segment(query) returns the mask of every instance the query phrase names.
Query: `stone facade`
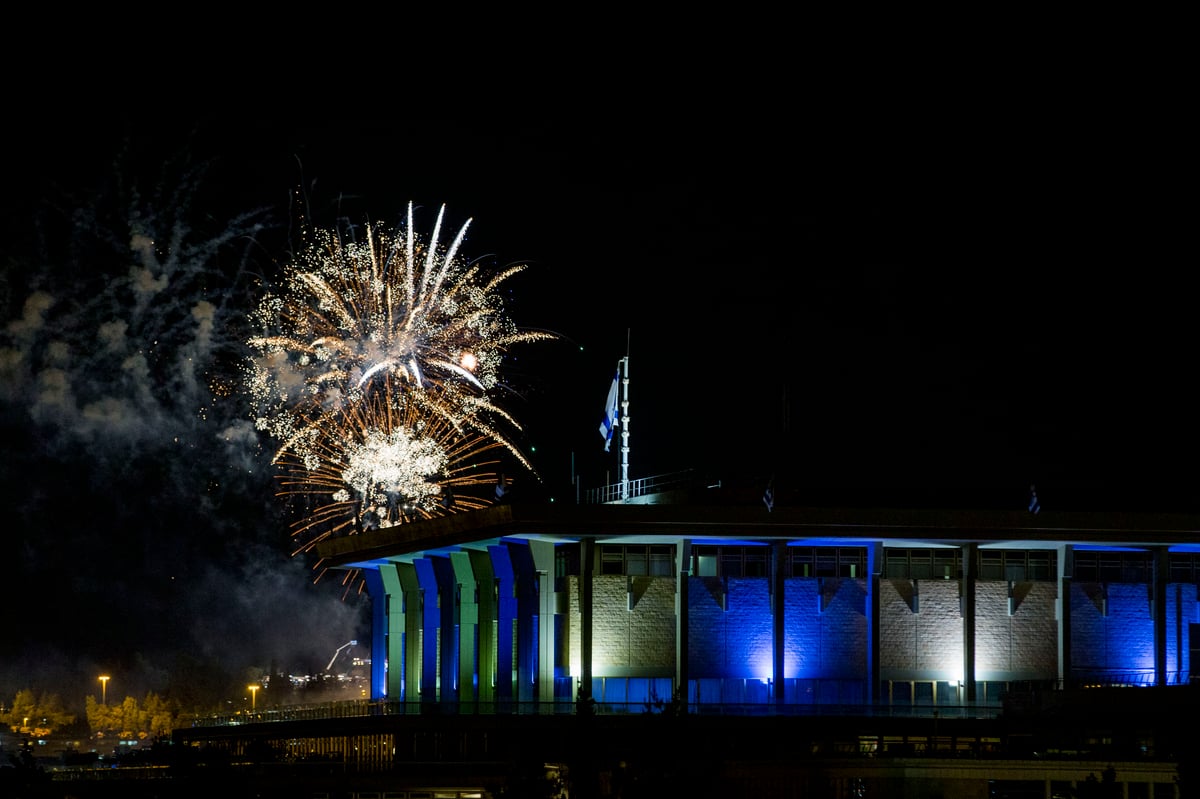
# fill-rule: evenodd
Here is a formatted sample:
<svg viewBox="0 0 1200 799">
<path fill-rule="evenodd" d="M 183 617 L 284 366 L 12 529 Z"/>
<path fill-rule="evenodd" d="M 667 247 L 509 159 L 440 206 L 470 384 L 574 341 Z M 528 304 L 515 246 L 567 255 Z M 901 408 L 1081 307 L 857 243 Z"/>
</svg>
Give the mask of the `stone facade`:
<svg viewBox="0 0 1200 799">
<path fill-rule="evenodd" d="M 714 686 L 725 696 L 729 680 L 766 681 L 773 677 L 773 620 L 769 580 L 764 577 L 688 577 L 688 673 L 691 680 Z M 963 678 L 964 629 L 960 583 L 957 579 L 879 580 L 879 636 L 881 680 L 960 683 Z M 788 680 L 865 680 L 867 675 L 867 582 L 862 578 L 805 578 L 785 579 L 784 678 Z M 975 679 L 982 682 L 1051 681 L 1059 678 L 1058 582 L 982 580 L 975 581 Z M 673 577 L 596 576 L 593 581 L 593 676 L 598 677 L 671 677 L 676 671 L 676 584 Z M 1153 621 L 1148 586 L 1140 583 L 1080 583 L 1072 585 L 1070 651 L 1075 671 L 1108 673 L 1153 674 Z M 1167 587 L 1167 668 L 1176 674 L 1186 672 L 1190 624 L 1197 620 L 1197 591 L 1193 584 L 1173 584 Z M 568 579 L 567 628 L 570 673 L 579 674 L 580 620 L 577 577 Z"/>
</svg>

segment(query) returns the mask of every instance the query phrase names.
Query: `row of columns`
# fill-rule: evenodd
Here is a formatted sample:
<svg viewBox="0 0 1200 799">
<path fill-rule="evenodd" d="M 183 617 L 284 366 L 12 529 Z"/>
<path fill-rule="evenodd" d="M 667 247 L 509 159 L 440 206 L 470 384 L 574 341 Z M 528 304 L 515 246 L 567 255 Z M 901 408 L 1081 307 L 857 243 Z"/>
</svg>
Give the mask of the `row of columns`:
<svg viewBox="0 0 1200 799">
<path fill-rule="evenodd" d="M 503 541 L 481 550 L 464 550 L 415 558 L 411 563 L 389 563 L 364 572 L 373 602 L 371 697 L 401 699 L 408 703 L 458 705 L 551 702 L 555 699 L 555 640 L 554 543 L 543 541 Z M 867 543 L 866 606 L 866 703 L 880 703 L 880 586 L 884 564 L 883 542 Z M 592 686 L 592 580 L 595 563 L 595 539 L 581 540 L 579 587 L 581 669 L 576 700 L 587 702 Z M 978 544 L 961 545 L 964 700 L 976 701 L 975 654 L 975 590 Z M 693 572 L 691 541 L 684 539 L 676 545 L 676 625 L 675 686 L 688 686 L 688 585 Z M 786 541 L 772 542 L 769 574 L 772 623 L 774 685 L 784 685 Z M 1070 593 L 1074 554 L 1070 544 L 1058 547 L 1058 679 L 1066 685 L 1071 671 Z M 1156 683 L 1165 685 L 1167 549 L 1154 550 L 1152 604 Z M 784 703 L 784 690 L 775 690 L 775 703 Z"/>
<path fill-rule="evenodd" d="M 554 687 L 554 639 L 553 544 L 547 542 L 501 542 L 481 550 L 462 550 L 414 558 L 412 562 L 385 563 L 364 573 L 372 602 L 371 695 L 374 700 L 386 697 L 424 706 L 442 704 L 457 707 L 552 700 Z"/>
</svg>

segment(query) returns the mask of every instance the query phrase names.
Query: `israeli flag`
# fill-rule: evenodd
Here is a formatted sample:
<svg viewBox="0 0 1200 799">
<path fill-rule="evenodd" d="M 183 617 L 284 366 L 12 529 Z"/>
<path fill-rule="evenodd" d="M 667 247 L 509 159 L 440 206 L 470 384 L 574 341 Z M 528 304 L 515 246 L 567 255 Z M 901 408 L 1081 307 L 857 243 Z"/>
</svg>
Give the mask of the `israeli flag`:
<svg viewBox="0 0 1200 799">
<path fill-rule="evenodd" d="M 618 367 L 608 393 L 603 419 L 598 430 L 605 441 L 604 451 L 609 452 L 613 435 L 613 431 L 618 423 L 618 392 L 620 371 Z"/>
<path fill-rule="evenodd" d="M 1028 505 L 1028 511 L 1033 514 L 1037 514 L 1040 513 L 1041 507 L 1037 494 L 1035 486 L 1031 485 L 1030 488 L 1030 499 Z"/>
</svg>

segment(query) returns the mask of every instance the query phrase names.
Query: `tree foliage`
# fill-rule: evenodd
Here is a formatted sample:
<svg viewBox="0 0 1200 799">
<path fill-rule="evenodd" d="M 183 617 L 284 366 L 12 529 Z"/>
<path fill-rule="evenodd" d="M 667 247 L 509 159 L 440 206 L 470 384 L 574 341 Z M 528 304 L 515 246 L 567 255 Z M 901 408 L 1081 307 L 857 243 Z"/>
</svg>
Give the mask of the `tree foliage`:
<svg viewBox="0 0 1200 799">
<path fill-rule="evenodd" d="M 39 737 L 45 737 L 75 723 L 77 717 L 67 711 L 60 696 L 55 693 L 36 693 L 30 689 L 23 689 L 16 694 L 12 702 L 4 712 L 0 713 L 0 721 L 6 725 L 14 732 Z"/>
<path fill-rule="evenodd" d="M 86 698 L 85 718 L 91 733 L 128 739 L 154 739 L 170 735 L 173 729 L 180 726 L 181 713 L 177 704 L 150 691 L 140 702 L 135 697 L 127 697 L 120 703 L 102 704 L 90 696 Z M 28 688 L 18 691 L 10 705 L 0 707 L 0 721 L 15 733 L 37 737 L 44 737 L 63 732 L 78 721 L 76 716 L 66 710 L 60 696 L 54 693 L 36 693 Z"/>
<path fill-rule="evenodd" d="M 176 704 L 150 691 L 140 703 L 136 698 L 127 696 L 120 704 L 100 704 L 90 695 L 86 700 L 86 715 L 91 732 L 104 736 L 116 736 L 127 741 L 136 738 L 142 740 L 168 736 L 179 723 L 180 711 Z"/>
</svg>

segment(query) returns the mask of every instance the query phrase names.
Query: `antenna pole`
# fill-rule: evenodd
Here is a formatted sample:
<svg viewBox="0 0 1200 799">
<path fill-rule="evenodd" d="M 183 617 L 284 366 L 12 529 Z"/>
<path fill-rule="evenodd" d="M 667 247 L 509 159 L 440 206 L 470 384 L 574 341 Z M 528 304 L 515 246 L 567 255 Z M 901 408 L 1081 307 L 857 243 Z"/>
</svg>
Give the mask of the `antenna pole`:
<svg viewBox="0 0 1200 799">
<path fill-rule="evenodd" d="M 626 355 L 620 361 L 621 384 L 622 388 L 620 433 L 621 437 L 621 501 L 626 502 L 629 498 L 629 464 L 630 442 L 629 424 L 630 420 L 629 411 L 629 349 L 630 331 L 627 329 L 627 348 Z"/>
<path fill-rule="evenodd" d="M 629 415 L 629 359 L 627 355 L 620 360 L 621 383 L 622 389 L 620 430 L 621 442 L 620 451 L 621 455 L 620 474 L 621 487 L 620 492 L 622 503 L 629 499 L 629 454 L 630 450 Z"/>
</svg>

